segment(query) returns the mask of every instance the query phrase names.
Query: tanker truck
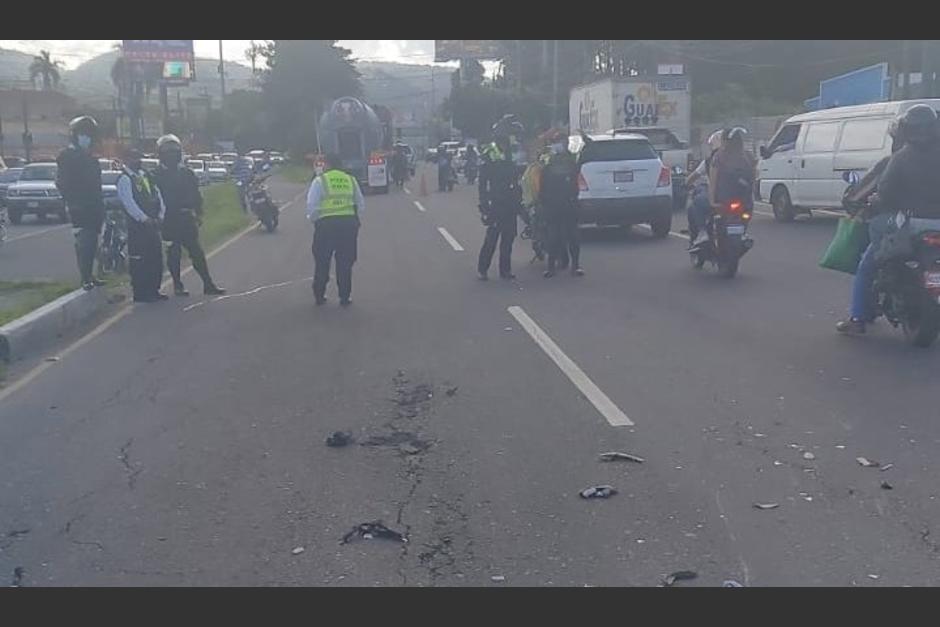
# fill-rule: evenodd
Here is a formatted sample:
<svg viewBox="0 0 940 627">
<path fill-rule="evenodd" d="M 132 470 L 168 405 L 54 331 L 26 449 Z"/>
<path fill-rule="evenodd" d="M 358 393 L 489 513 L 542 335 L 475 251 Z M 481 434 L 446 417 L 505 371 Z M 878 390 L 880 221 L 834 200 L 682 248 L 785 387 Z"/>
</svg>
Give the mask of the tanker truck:
<svg viewBox="0 0 940 627">
<path fill-rule="evenodd" d="M 389 184 L 385 146 L 388 142 L 386 126 L 373 109 L 368 105 L 355 97 L 342 97 L 333 102 L 322 115 L 319 122 L 320 162 L 316 163 L 318 171 L 322 166 L 322 158 L 324 154 L 335 153 L 342 159 L 344 170 L 357 179 L 364 193 L 388 193 Z"/>
</svg>

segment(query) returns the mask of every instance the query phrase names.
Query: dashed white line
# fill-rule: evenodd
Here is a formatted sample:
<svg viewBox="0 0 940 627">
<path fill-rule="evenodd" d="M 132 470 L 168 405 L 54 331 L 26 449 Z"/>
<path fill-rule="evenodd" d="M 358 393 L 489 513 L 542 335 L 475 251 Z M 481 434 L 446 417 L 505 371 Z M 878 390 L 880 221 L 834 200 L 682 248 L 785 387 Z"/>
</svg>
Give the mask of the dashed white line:
<svg viewBox="0 0 940 627">
<path fill-rule="evenodd" d="M 418 201 L 414 201 L 414 203 L 418 210 L 422 212 L 426 212 L 426 208 Z"/>
<path fill-rule="evenodd" d="M 581 369 L 575 362 L 571 360 L 522 308 L 518 306 L 509 306 L 508 311 L 538 345 L 612 426 L 631 426 L 635 425 L 611 400 Z"/>
<path fill-rule="evenodd" d="M 406 187 L 404 188 L 403 188 L 405 193 L 408 195 L 411 195 L 411 191 Z"/>
<path fill-rule="evenodd" d="M 451 247 L 457 252 L 461 252 L 465 250 L 456 239 L 443 227 L 438 227 L 438 230 Z"/>
</svg>

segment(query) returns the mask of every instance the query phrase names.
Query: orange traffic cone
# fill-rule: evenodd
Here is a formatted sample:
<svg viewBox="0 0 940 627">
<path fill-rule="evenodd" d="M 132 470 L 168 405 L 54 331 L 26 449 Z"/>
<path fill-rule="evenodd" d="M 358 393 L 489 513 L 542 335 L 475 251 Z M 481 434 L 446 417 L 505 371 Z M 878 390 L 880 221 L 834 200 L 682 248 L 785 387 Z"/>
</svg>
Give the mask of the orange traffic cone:
<svg viewBox="0 0 940 627">
<path fill-rule="evenodd" d="M 428 196 L 428 192 L 427 188 L 425 172 L 422 169 L 419 188 L 419 194 L 422 198 Z"/>
</svg>

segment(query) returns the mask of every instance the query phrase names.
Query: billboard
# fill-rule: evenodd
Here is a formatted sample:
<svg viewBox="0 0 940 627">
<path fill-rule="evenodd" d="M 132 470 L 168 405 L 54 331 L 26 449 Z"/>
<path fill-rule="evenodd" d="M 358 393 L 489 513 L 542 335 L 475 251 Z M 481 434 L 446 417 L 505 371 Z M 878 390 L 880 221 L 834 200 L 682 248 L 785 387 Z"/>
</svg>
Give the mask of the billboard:
<svg viewBox="0 0 940 627">
<path fill-rule="evenodd" d="M 504 53 L 500 45 L 500 40 L 435 40 L 435 62 L 459 61 L 463 59 L 492 60 L 503 58 Z"/>
<path fill-rule="evenodd" d="M 887 101 L 890 97 L 890 90 L 891 86 L 887 63 L 882 63 L 849 72 L 820 82 L 818 101 L 817 105 L 819 109 Z"/>
<path fill-rule="evenodd" d="M 145 62 L 187 61 L 191 63 L 194 61 L 194 40 L 122 40 L 123 57 L 128 61 Z"/>
</svg>

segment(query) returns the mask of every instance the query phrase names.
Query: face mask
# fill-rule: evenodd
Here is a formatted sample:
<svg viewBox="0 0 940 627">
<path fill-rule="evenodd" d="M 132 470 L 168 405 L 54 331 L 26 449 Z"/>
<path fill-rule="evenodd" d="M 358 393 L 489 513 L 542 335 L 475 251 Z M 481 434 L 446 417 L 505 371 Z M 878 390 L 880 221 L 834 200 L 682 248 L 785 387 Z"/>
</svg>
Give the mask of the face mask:
<svg viewBox="0 0 940 627">
<path fill-rule="evenodd" d="M 92 142 L 92 138 L 86 135 L 79 135 L 77 138 L 77 144 L 80 148 L 84 150 L 88 150 L 91 146 Z"/>
<path fill-rule="evenodd" d="M 170 169 L 175 168 L 181 163 L 182 157 L 181 153 L 176 151 L 161 152 L 160 159 L 161 164 Z"/>
</svg>

